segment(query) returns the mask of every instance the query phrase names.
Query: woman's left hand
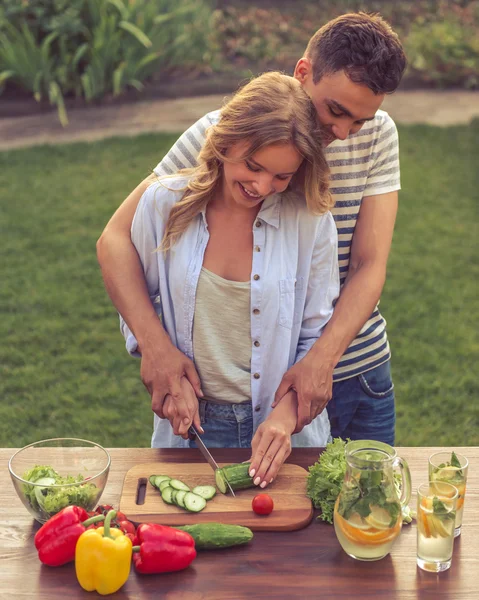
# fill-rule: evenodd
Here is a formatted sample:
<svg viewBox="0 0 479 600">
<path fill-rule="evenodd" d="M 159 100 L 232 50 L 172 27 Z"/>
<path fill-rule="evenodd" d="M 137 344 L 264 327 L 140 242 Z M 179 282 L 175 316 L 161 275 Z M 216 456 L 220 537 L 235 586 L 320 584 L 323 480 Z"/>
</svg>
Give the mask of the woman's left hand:
<svg viewBox="0 0 479 600">
<path fill-rule="evenodd" d="M 270 415 L 258 428 L 252 442 L 252 455 L 250 473 L 254 480 L 255 485 L 259 485 L 262 489 L 273 481 L 282 465 L 291 452 L 291 437 L 296 425 L 296 420 L 289 418 L 285 415 L 276 414 L 274 410 Z"/>
</svg>

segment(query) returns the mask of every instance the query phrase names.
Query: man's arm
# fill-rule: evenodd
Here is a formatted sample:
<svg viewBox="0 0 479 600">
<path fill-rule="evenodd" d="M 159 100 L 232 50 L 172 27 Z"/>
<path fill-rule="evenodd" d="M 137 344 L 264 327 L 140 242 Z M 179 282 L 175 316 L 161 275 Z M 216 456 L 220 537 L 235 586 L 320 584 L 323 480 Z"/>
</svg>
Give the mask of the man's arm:
<svg viewBox="0 0 479 600">
<path fill-rule="evenodd" d="M 350 344 L 372 313 L 380 297 L 385 282 L 387 262 L 391 246 L 398 203 L 398 193 L 396 191 L 363 198 L 353 238 L 348 275 L 337 302 L 332 316 L 320 337 L 306 356 L 289 370 L 277 391 L 275 397 L 275 405 L 289 388 L 294 386 L 298 393 L 298 420 L 297 431 L 299 431 L 322 411 L 332 396 L 332 376 L 334 368 Z M 306 382 L 300 390 L 297 382 L 302 381 Z"/>
<path fill-rule="evenodd" d="M 158 343 L 168 344 L 169 339 L 160 322 L 149 297 L 142 267 L 137 253 L 131 241 L 131 226 L 136 209 L 143 194 L 151 183 L 156 180 L 156 176 L 152 175 L 139 184 L 124 201 L 111 218 L 99 239 L 96 246 L 98 258 L 107 292 L 114 305 L 134 334 L 138 342 L 140 351 L 148 347 L 153 339 Z"/>
<path fill-rule="evenodd" d="M 313 348 L 313 352 L 328 353 L 333 368 L 372 313 L 379 300 L 385 282 L 387 263 L 391 246 L 398 205 L 398 192 L 392 192 L 363 198 L 352 242 L 348 274 L 335 308 L 333 315 L 322 335 Z"/>
<path fill-rule="evenodd" d="M 162 328 L 148 295 L 142 268 L 130 237 L 131 226 L 136 209 L 143 194 L 151 183 L 155 181 L 157 176 L 174 174 L 178 169 L 194 166 L 205 138 L 207 128 L 218 121 L 220 115 L 216 112 L 204 116 L 189 128 L 177 141 L 157 166 L 154 173 L 137 186 L 121 205 L 109 221 L 97 243 L 97 255 L 107 291 L 113 303 L 137 339 L 141 352 L 151 345 L 166 345 L 169 340 Z"/>
<path fill-rule="evenodd" d="M 126 199 L 111 218 L 97 243 L 97 254 L 106 288 L 113 303 L 138 342 L 138 349 L 142 355 L 141 366 L 141 377 L 152 398 L 152 410 L 160 417 L 164 418 L 163 405 L 165 397 L 169 394 L 177 406 L 177 412 L 184 417 L 184 424 L 180 434 L 184 434 L 188 429 L 194 407 L 198 399 L 184 396 L 181 383 L 184 376 L 188 379 L 197 396 L 202 396 L 199 377 L 192 361 L 176 348 L 165 331 L 150 300 L 140 260 L 131 240 L 130 234 L 133 218 L 140 199 L 148 187 L 155 179 L 154 174 L 143 181 Z M 178 169 L 194 166 L 205 138 L 207 128 L 216 122 L 220 116 L 216 113 L 210 113 L 189 128 L 179 139 L 155 169 L 156 176 L 174 174 Z M 201 432 L 200 423 L 196 418 L 195 423 Z"/>
</svg>

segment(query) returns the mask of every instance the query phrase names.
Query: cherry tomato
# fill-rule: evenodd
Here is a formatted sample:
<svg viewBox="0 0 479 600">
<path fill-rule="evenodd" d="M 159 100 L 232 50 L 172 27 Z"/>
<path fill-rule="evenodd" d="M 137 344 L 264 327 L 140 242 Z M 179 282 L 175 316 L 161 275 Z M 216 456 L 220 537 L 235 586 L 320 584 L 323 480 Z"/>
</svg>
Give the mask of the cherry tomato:
<svg viewBox="0 0 479 600">
<path fill-rule="evenodd" d="M 115 519 L 120 522 L 120 521 L 124 521 L 127 520 L 126 516 L 123 512 L 119 511 L 118 510 Z"/>
<path fill-rule="evenodd" d="M 127 520 L 124 520 L 119 522 L 119 528 L 125 533 L 133 534 L 133 536 L 136 532 L 136 530 L 135 525 L 131 522 Z"/>
<path fill-rule="evenodd" d="M 274 505 L 273 499 L 267 494 L 257 494 L 253 499 L 252 504 L 252 508 L 254 512 L 258 515 L 269 515 L 273 511 Z"/>
</svg>

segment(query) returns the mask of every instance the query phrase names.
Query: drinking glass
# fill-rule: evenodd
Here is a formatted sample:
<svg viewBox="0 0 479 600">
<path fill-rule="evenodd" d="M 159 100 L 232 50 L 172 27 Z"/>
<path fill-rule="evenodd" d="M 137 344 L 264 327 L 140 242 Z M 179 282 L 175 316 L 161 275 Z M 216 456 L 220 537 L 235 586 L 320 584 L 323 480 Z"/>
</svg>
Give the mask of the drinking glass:
<svg viewBox="0 0 479 600">
<path fill-rule="evenodd" d="M 418 488 L 417 501 L 417 565 L 424 570 L 434 572 L 441 572 L 446 570 L 451 566 L 454 542 L 454 536 L 456 512 L 456 503 L 458 495 L 457 489 L 451 484 L 439 481 L 431 482 L 423 484 Z"/>
<path fill-rule="evenodd" d="M 429 481 L 441 481 L 446 482 L 456 487 L 458 494 L 458 498 L 456 506 L 456 516 L 454 537 L 459 536 L 461 532 L 468 467 L 468 459 L 460 454 L 453 452 L 446 452 L 442 451 L 434 454 L 429 457 Z"/>
</svg>

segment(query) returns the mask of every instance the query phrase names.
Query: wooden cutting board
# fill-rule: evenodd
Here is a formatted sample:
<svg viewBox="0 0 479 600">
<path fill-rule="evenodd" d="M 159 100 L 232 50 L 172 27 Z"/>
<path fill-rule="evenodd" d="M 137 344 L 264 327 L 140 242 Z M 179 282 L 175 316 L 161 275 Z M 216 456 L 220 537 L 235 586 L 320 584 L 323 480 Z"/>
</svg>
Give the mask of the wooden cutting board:
<svg viewBox="0 0 479 600">
<path fill-rule="evenodd" d="M 171 526 L 210 522 L 241 525 L 256 530 L 284 531 L 301 529 L 311 522 L 313 514 L 312 503 L 306 495 L 307 470 L 297 465 L 291 464 L 283 464 L 275 481 L 264 490 L 257 487 L 236 492 L 236 497 L 221 494 L 218 490 L 216 495 L 200 513 L 192 513 L 164 502 L 160 494 L 148 481 L 150 474 L 165 475 L 179 479 L 188 485 L 191 489 L 197 485 L 215 485 L 213 469 L 206 463 L 158 463 L 139 464 L 128 471 L 125 477 L 120 502 L 120 509 L 131 520 L 138 523 L 144 522 L 157 523 Z M 255 495 L 264 491 L 269 494 L 274 502 L 274 510 L 269 516 L 258 516 L 252 510 L 252 500 Z"/>
</svg>

